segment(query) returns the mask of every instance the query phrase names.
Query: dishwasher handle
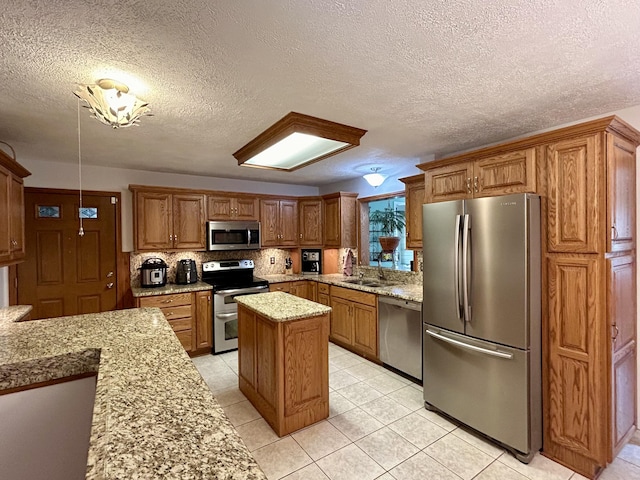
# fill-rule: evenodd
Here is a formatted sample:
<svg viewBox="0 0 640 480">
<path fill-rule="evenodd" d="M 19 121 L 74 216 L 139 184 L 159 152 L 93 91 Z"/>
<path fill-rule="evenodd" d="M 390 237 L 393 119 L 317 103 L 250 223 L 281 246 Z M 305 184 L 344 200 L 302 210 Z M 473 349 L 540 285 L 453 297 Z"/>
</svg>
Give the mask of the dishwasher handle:
<svg viewBox="0 0 640 480">
<path fill-rule="evenodd" d="M 380 295 L 378 298 L 379 303 L 382 303 L 402 308 L 404 308 L 416 311 L 421 312 L 422 308 L 422 304 L 418 302 L 410 301 L 392 297 L 388 296 Z"/>
</svg>

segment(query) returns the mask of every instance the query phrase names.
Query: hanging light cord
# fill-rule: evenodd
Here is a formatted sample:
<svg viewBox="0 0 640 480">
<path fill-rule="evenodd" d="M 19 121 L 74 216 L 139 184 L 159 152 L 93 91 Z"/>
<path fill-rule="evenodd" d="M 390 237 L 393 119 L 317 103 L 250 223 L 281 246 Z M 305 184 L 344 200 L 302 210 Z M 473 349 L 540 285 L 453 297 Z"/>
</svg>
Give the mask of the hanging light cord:
<svg viewBox="0 0 640 480">
<path fill-rule="evenodd" d="M 77 114 L 78 128 L 78 156 L 79 190 L 79 209 L 78 213 L 79 217 L 79 229 L 78 234 L 80 237 L 84 236 L 83 221 L 82 212 L 83 206 L 82 183 L 82 166 L 81 143 L 80 120 L 80 98 L 78 98 Z"/>
</svg>

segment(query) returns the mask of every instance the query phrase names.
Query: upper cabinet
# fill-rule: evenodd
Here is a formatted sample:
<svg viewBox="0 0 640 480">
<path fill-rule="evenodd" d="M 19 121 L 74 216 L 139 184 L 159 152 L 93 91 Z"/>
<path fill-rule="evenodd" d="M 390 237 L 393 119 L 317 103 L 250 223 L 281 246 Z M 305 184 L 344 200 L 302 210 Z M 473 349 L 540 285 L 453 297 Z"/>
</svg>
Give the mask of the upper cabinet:
<svg viewBox="0 0 640 480">
<path fill-rule="evenodd" d="M 30 172 L 12 159 L 2 151 L 0 151 L 0 266 L 10 265 L 23 261 L 25 256 L 24 212 L 24 191 L 23 178 L 30 175 Z"/>
<path fill-rule="evenodd" d="M 424 204 L 425 186 L 425 175 L 422 174 L 400 179 L 405 184 L 406 220 L 406 245 L 407 249 L 421 249 L 423 245 L 422 242 L 422 205 Z"/>
<path fill-rule="evenodd" d="M 438 166 L 430 167 L 428 163 L 422 166 L 426 171 L 425 178 L 425 201 L 429 203 L 450 200 L 501 195 L 517 193 L 535 192 L 537 187 L 536 182 L 536 148 L 528 148 L 511 152 Z"/>
<path fill-rule="evenodd" d="M 322 229 L 322 198 L 312 197 L 314 198 L 301 198 L 298 202 L 299 224 L 299 246 L 320 246 L 323 244 Z"/>
<path fill-rule="evenodd" d="M 357 248 L 357 193 L 339 192 L 323 196 L 324 202 L 324 247 L 347 248 Z"/>
<path fill-rule="evenodd" d="M 607 190 L 609 197 L 607 216 L 607 252 L 614 252 L 631 250 L 635 249 L 636 213 L 636 197 L 635 144 L 612 134 L 606 134 L 607 166 Z"/>
<path fill-rule="evenodd" d="M 262 239 L 261 243 L 263 247 L 294 247 L 298 245 L 298 204 L 297 200 L 287 199 L 260 199 L 261 234 Z"/>
<path fill-rule="evenodd" d="M 216 194 L 218 195 L 207 195 L 208 209 L 208 220 L 238 220 L 255 221 L 259 220 L 259 201 L 257 197 L 253 196 L 239 195 L 235 194 L 229 195 Z"/>
<path fill-rule="evenodd" d="M 134 207 L 134 227 L 136 251 L 179 250 L 204 250 L 206 246 L 205 229 L 205 211 L 204 206 L 205 196 L 201 194 L 184 193 L 167 189 L 148 189 L 135 186 L 129 186 L 133 193 Z"/>
</svg>

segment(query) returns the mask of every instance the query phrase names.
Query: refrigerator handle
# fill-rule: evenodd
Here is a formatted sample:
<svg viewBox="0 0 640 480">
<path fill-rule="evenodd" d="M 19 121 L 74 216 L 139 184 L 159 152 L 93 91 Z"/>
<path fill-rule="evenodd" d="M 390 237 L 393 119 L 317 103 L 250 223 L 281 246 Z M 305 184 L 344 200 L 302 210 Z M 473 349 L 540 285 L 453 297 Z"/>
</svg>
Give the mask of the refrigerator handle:
<svg viewBox="0 0 640 480">
<path fill-rule="evenodd" d="M 469 285 L 470 280 L 469 275 L 469 268 L 471 261 L 470 235 L 469 235 L 471 227 L 470 222 L 470 214 L 464 214 L 463 233 L 463 240 L 462 238 L 463 246 L 462 251 L 463 261 L 462 269 L 463 275 L 462 281 L 463 291 L 463 303 L 464 317 L 465 321 L 470 322 L 471 320 L 471 313 Z"/>
<path fill-rule="evenodd" d="M 460 239 L 461 215 L 456 215 L 455 226 L 455 238 L 454 243 L 455 247 L 454 262 L 454 286 L 456 306 L 456 311 L 458 319 L 463 319 L 463 306 L 461 303 L 460 280 Z"/>
<path fill-rule="evenodd" d="M 462 342 L 445 336 L 433 331 L 426 329 L 425 333 L 435 338 L 450 344 L 477 352 L 501 358 L 509 359 L 513 359 L 513 354 L 497 350 L 492 350 L 480 347 Z"/>
</svg>

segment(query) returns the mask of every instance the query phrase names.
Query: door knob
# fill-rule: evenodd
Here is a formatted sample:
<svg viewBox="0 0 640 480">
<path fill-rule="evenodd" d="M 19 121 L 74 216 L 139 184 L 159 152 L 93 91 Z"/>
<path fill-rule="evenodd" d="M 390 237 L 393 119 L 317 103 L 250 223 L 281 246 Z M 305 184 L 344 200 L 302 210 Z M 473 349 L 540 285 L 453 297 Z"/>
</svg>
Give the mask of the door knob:
<svg viewBox="0 0 640 480">
<path fill-rule="evenodd" d="M 108 289 L 112 289 L 114 285 L 114 284 L 115 283 L 111 282 L 106 285 Z"/>
<path fill-rule="evenodd" d="M 108 278 L 112 277 L 115 274 L 113 273 L 115 272 L 111 271 L 107 273 L 106 276 Z"/>
</svg>

